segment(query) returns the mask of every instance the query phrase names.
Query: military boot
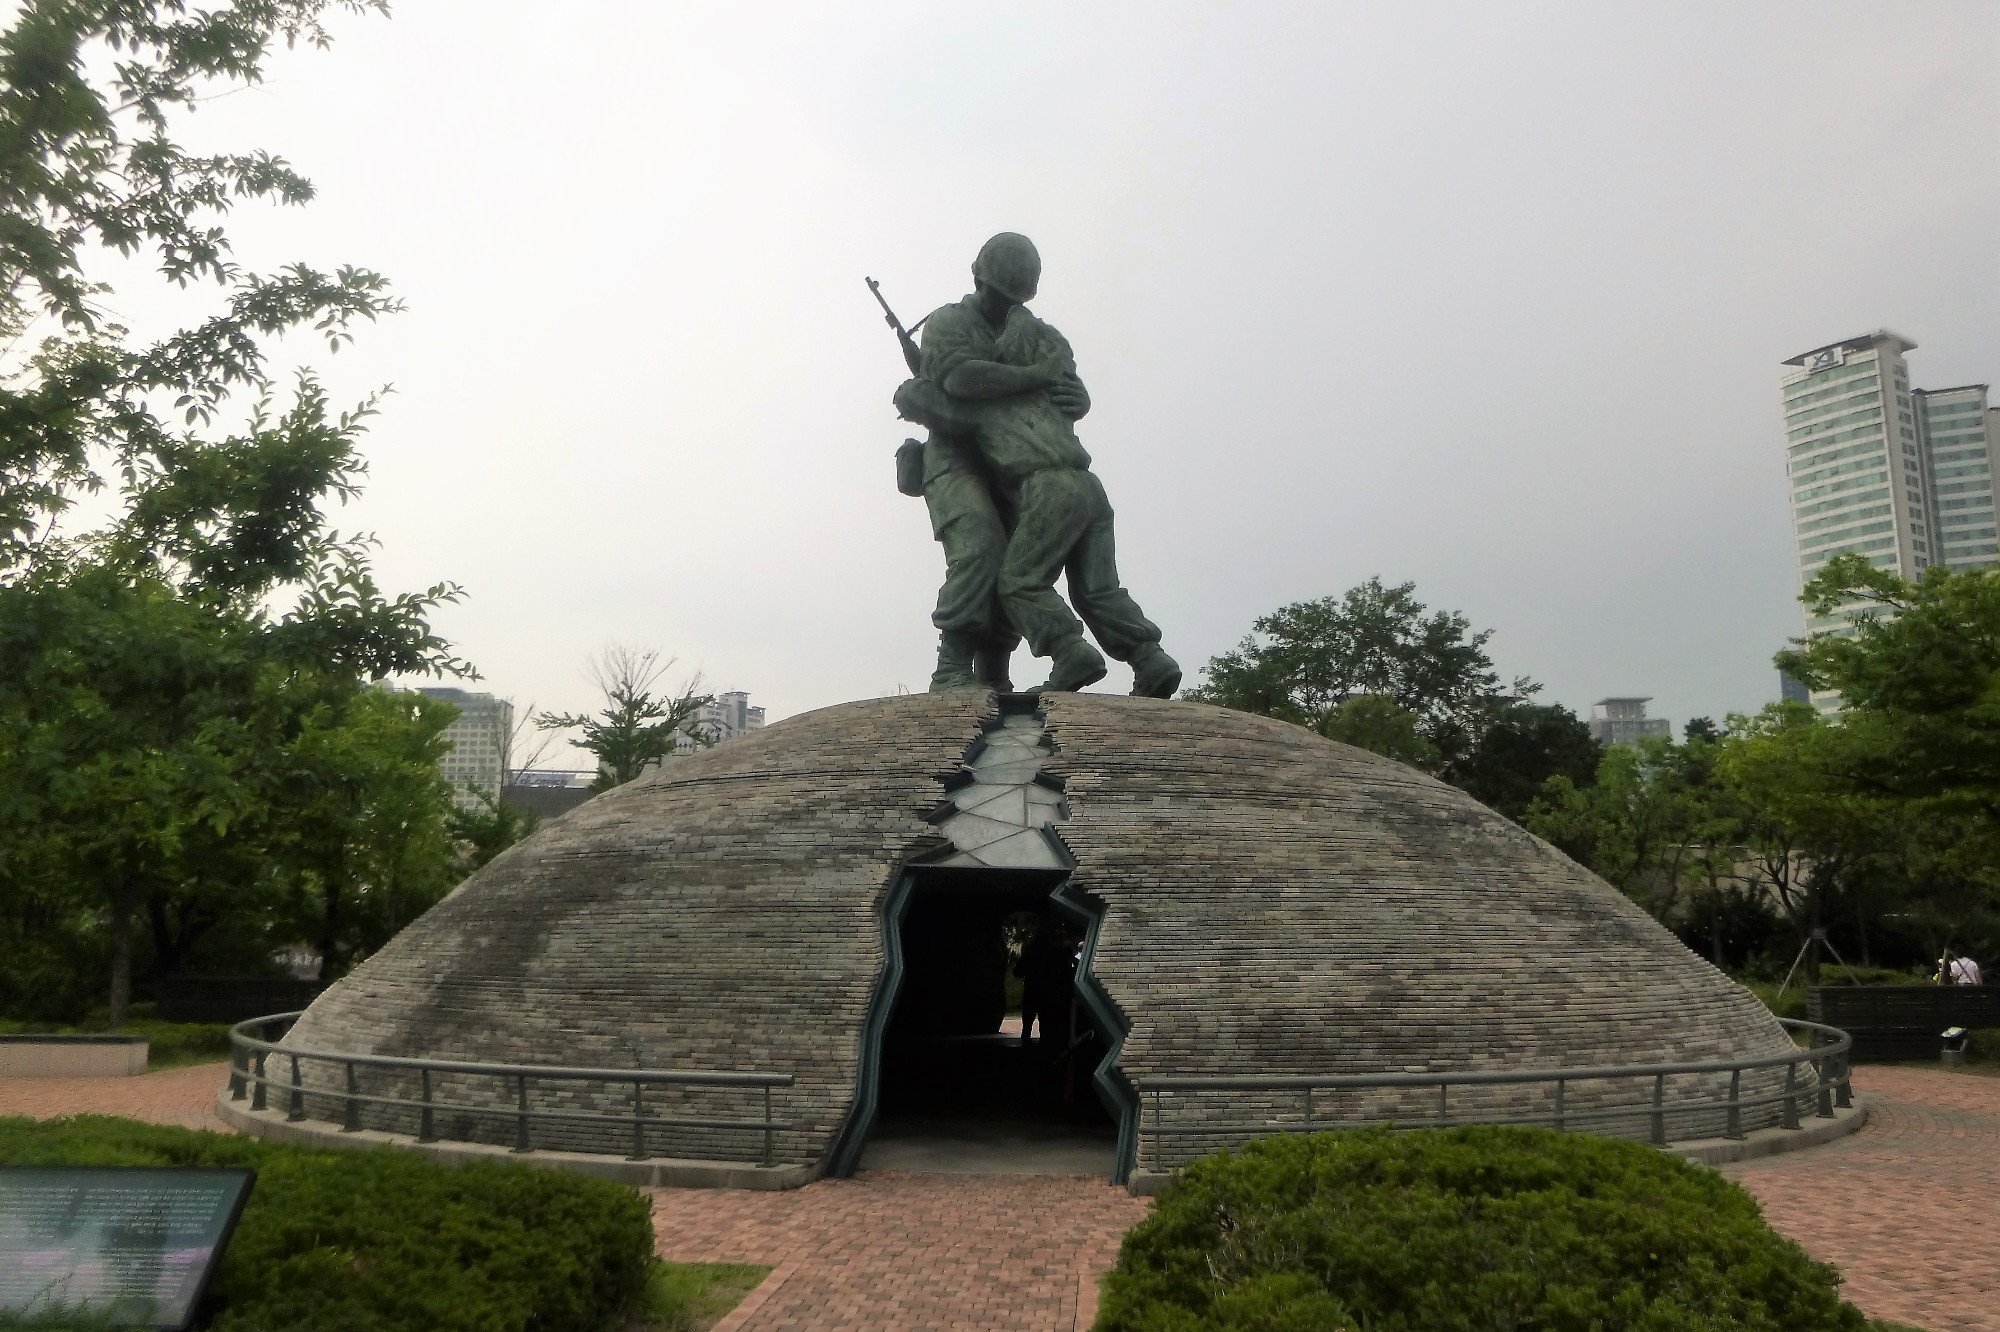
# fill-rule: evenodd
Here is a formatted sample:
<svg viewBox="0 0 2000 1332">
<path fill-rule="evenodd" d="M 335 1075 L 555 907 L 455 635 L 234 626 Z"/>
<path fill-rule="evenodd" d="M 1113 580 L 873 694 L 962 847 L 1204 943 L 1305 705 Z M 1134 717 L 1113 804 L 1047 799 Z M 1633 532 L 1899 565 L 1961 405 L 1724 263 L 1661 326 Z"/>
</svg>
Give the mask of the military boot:
<svg viewBox="0 0 2000 1332">
<path fill-rule="evenodd" d="M 1049 679 L 1031 692 L 1074 692 L 1102 679 L 1106 673 L 1106 664 L 1102 655 L 1079 635 L 1057 646 L 1053 653 Z"/>
<path fill-rule="evenodd" d="M 1133 696 L 1170 699 L 1181 685 L 1182 673 L 1178 663 L 1161 649 L 1157 642 L 1142 645 L 1132 656 L 1129 663 L 1134 671 Z"/>
<path fill-rule="evenodd" d="M 973 659 L 973 673 L 979 682 L 1000 693 L 1011 693 L 1015 691 L 1009 675 L 1012 649 L 988 644 L 976 650 Z"/>
<path fill-rule="evenodd" d="M 974 673 L 975 644 L 971 636 L 963 633 L 948 631 L 940 634 L 937 665 L 928 689 L 933 692 L 976 686 L 979 682 Z"/>
</svg>

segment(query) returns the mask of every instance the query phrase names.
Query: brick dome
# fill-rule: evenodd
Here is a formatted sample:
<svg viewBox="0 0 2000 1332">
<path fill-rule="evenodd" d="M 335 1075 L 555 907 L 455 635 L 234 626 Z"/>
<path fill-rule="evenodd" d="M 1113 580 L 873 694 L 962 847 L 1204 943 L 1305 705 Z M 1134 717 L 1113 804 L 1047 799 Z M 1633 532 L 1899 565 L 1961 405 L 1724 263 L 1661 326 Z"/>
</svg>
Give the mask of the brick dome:
<svg viewBox="0 0 2000 1332">
<path fill-rule="evenodd" d="M 1078 980 L 1108 1041 L 1096 1085 L 1122 1129 L 1119 1174 L 1133 1165 L 1134 1085 L 1163 1076 L 1311 1075 L 1706 1061 L 1789 1052 L 1791 1040 L 1760 1005 L 1602 881 L 1468 796 L 1407 767 L 1281 722 L 1197 704 L 1089 694 L 1022 700 L 971 690 L 854 702 L 792 717 L 593 799 L 495 860 L 319 998 L 285 1040 L 312 1049 L 498 1062 L 792 1073 L 795 1083 L 778 1092 L 778 1162 L 825 1171 L 850 1167 L 872 1119 L 883 1034 L 904 967 L 896 931 L 913 892 L 1049 894 L 1093 921 Z M 1287 1115 L 1286 1103 L 1230 1096 L 1168 1098 L 1166 1119 Z M 762 1143 L 691 1129 L 673 1146 L 678 1156 L 753 1161 Z M 688 1091 L 672 1112 L 727 1116 L 729 1092 Z M 1411 1104 L 1386 1091 L 1361 1109 L 1408 1118 Z M 1166 1164 L 1231 1137 L 1177 1137 Z M 582 1129 L 544 1145 L 612 1150 Z M 369 1126 L 408 1131 L 393 1111 L 369 1111 Z M 1746 1115 L 1746 1128 L 1775 1121 L 1774 1107 Z"/>
</svg>

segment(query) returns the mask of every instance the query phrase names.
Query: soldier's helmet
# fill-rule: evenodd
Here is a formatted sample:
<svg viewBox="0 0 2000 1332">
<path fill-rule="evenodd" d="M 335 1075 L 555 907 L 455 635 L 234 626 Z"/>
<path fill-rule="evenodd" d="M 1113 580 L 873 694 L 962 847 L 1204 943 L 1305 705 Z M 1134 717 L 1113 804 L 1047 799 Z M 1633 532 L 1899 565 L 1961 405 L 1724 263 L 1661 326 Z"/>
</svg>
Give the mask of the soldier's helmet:
<svg viewBox="0 0 2000 1332">
<path fill-rule="evenodd" d="M 1016 302 L 1024 303 L 1034 298 L 1038 290 L 1041 262 L 1036 248 L 1026 236 L 1010 232 L 1003 232 L 994 236 L 983 245 L 971 269 L 976 280 L 985 282 Z"/>
</svg>

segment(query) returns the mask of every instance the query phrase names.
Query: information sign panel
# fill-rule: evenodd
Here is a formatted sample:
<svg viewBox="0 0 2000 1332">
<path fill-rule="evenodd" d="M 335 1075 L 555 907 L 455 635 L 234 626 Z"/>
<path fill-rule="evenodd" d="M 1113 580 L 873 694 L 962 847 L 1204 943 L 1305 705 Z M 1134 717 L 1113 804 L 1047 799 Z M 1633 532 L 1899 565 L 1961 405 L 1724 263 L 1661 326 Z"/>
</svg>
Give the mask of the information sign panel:
<svg viewBox="0 0 2000 1332">
<path fill-rule="evenodd" d="M 29 1315 L 67 1309 L 123 1326 L 181 1330 L 191 1320 L 253 1184 L 256 1172 L 247 1168 L 64 1167 L 0 1166 L 0 1311 Z"/>
</svg>

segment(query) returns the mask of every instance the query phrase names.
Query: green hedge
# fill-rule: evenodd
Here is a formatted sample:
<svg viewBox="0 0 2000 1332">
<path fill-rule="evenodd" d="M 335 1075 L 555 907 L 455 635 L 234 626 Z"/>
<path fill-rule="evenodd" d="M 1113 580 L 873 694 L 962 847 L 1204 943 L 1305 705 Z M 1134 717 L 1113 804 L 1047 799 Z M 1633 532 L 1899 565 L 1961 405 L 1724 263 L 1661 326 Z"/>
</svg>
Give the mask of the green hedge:
<svg viewBox="0 0 2000 1332">
<path fill-rule="evenodd" d="M 230 1053 L 229 1026 L 220 1024 L 172 1023 L 135 1015 L 116 1034 L 145 1037 L 149 1044 L 148 1067 L 153 1070 L 190 1064 L 227 1060 Z M 108 1023 L 94 1022 L 78 1026 L 0 1019 L 0 1034 L 101 1034 L 109 1031 Z"/>
<path fill-rule="evenodd" d="M 198 1324 L 218 1332 L 598 1332 L 643 1300 L 654 1244 L 649 1203 L 631 1188 L 588 1177 L 502 1162 L 447 1166 L 392 1149 L 321 1152 L 100 1116 L 57 1120 L 0 1119 L 0 1164 L 252 1166 L 260 1172 Z"/>
<path fill-rule="evenodd" d="M 1279 1135 L 1193 1164 L 1164 1189 L 1152 1214 L 1129 1234 L 1104 1285 L 1098 1332 L 1482 1332 L 1529 1328 L 1547 1332 L 1707 1332 L 1859 1332 L 1867 1320 L 1838 1296 L 1839 1275 L 1766 1226 L 1752 1196 L 1714 1172 L 1635 1143 L 1523 1127 Z"/>
</svg>

